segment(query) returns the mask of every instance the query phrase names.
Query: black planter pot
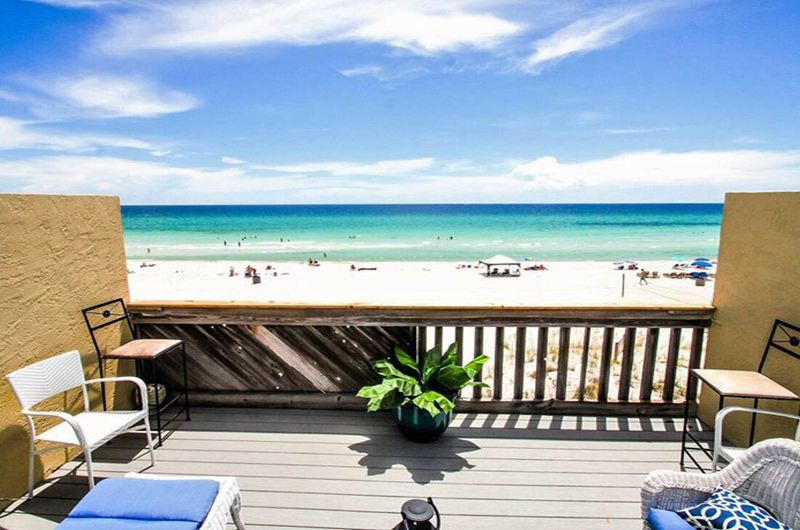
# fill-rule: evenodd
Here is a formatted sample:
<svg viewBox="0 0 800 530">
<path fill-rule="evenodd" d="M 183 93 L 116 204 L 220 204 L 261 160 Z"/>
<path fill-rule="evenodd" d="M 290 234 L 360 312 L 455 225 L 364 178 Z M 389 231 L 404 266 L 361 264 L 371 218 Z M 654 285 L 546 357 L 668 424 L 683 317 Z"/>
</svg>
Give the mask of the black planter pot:
<svg viewBox="0 0 800 530">
<path fill-rule="evenodd" d="M 396 407 L 393 411 L 394 419 L 403 435 L 408 439 L 415 442 L 424 443 L 431 442 L 439 438 L 445 431 L 451 422 L 452 416 L 452 412 L 440 413 L 435 416 L 411 403 L 400 407 Z"/>
</svg>

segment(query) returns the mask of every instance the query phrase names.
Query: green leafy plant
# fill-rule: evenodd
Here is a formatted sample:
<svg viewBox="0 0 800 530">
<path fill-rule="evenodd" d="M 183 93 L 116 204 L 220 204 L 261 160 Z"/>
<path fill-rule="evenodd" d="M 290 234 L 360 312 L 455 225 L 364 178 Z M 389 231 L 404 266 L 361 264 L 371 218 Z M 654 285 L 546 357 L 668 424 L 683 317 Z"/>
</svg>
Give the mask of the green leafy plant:
<svg viewBox="0 0 800 530">
<path fill-rule="evenodd" d="M 394 353 L 398 366 L 392 363 L 390 359 L 379 359 L 372 362 L 372 368 L 383 378 L 380 384 L 362 387 L 356 396 L 369 399 L 367 411 L 385 410 L 412 403 L 434 416 L 443 412 L 450 412 L 454 407 L 454 400 L 459 390 L 469 386 L 487 387 L 485 383 L 474 381 L 482 366 L 489 358 L 485 355 L 480 355 L 462 367 L 457 364 L 457 343 L 452 343 L 443 356 L 440 346 L 434 347 L 423 356 L 421 366 L 401 348 L 396 347 Z"/>
</svg>

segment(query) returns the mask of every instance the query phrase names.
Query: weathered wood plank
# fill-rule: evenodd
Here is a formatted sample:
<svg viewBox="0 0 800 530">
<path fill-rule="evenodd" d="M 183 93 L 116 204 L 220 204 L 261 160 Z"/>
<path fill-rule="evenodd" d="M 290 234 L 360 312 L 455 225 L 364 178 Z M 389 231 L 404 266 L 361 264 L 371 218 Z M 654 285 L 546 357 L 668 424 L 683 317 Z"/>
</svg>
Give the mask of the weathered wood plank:
<svg viewBox="0 0 800 530">
<path fill-rule="evenodd" d="M 455 329 L 455 341 L 458 345 L 457 354 L 457 362 L 459 365 L 463 364 L 463 360 L 464 344 L 463 345 L 464 337 L 464 330 L 463 326 L 457 326 Z"/>
<path fill-rule="evenodd" d="M 474 328 L 474 356 L 477 357 L 483 354 L 484 346 L 484 328 L 481 326 Z M 477 387 L 473 387 L 473 397 L 478 400 L 482 394 L 482 388 L 475 386 Z M 483 368 L 481 367 L 474 379 L 479 382 L 483 380 Z"/>
<path fill-rule="evenodd" d="M 647 332 L 642 370 L 642 376 L 640 388 L 640 393 L 639 397 L 640 401 L 649 401 L 652 395 L 654 378 L 657 355 L 660 328 L 649 328 Z"/>
<path fill-rule="evenodd" d="M 579 402 L 585 400 L 585 395 L 589 358 L 589 353 L 591 341 L 592 328 L 586 327 L 584 330 L 584 338 L 581 356 L 581 364 L 579 380 L 578 395 Z"/>
<path fill-rule="evenodd" d="M 556 391 L 556 399 L 565 400 L 566 396 L 568 368 L 570 337 L 571 328 L 567 327 L 561 327 L 559 334 L 559 344 L 557 368 Z"/>
<path fill-rule="evenodd" d="M 129 306 L 135 324 L 224 324 L 298 325 L 423 326 L 490 326 L 495 325 L 516 326 L 560 325 L 576 327 L 591 326 L 668 327 L 709 327 L 714 308 L 704 307 L 674 308 L 627 308 L 621 307 L 607 308 L 597 307 L 575 308 L 554 307 L 549 308 L 511 307 L 431 307 L 333 306 L 325 307 L 211 303 L 207 304 L 163 302 L 136 302 Z"/>
<path fill-rule="evenodd" d="M 439 347 L 441 350 L 443 346 L 443 327 L 441 326 L 436 326 L 434 331 L 435 335 L 435 346 Z"/>
<path fill-rule="evenodd" d="M 614 334 L 614 328 L 605 328 L 603 338 L 600 361 L 598 385 L 598 401 L 603 402 L 607 401 L 611 375 L 613 342 Z"/>
<path fill-rule="evenodd" d="M 526 341 L 526 334 L 527 328 L 523 327 L 519 327 L 516 331 L 515 366 L 514 367 L 514 399 L 523 400 L 525 376 L 525 363 Z"/>
<path fill-rule="evenodd" d="M 676 381 L 677 371 L 680 354 L 680 345 L 682 332 L 682 328 L 673 328 L 670 332 L 670 336 L 666 364 L 664 385 L 661 398 L 665 401 L 672 401 L 674 397 L 674 393 Z"/>
<path fill-rule="evenodd" d="M 704 329 L 694 329 L 691 341 L 689 364 L 689 370 L 695 369 L 700 367 L 703 347 L 704 335 Z M 697 378 L 689 378 L 689 383 L 686 391 L 687 395 L 686 399 L 693 401 L 697 398 L 698 384 L 699 384 Z"/>
<path fill-rule="evenodd" d="M 634 350 L 636 335 L 636 328 L 631 328 L 626 328 L 623 340 L 623 354 L 620 372 L 620 379 L 618 393 L 618 401 L 628 401 L 630 396 L 630 389 L 632 377 L 634 354 Z"/>
<path fill-rule="evenodd" d="M 549 328 L 541 326 L 538 330 L 536 358 L 536 370 L 534 396 L 536 400 L 544 400 L 546 389 L 547 355 Z"/>
<path fill-rule="evenodd" d="M 502 399 L 503 394 L 504 358 L 505 345 L 504 340 L 504 327 L 495 327 L 495 340 L 493 357 L 494 361 L 493 383 L 492 386 L 494 399 Z"/>
</svg>

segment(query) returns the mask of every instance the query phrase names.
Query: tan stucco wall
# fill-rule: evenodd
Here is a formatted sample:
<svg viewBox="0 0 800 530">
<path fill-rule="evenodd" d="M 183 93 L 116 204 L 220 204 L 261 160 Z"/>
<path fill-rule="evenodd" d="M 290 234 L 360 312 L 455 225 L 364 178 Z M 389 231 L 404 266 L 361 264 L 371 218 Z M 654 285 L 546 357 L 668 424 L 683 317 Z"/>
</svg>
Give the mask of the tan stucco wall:
<svg viewBox="0 0 800 530">
<path fill-rule="evenodd" d="M 113 298 L 128 298 L 128 289 L 119 200 L 115 197 L 21 195 L 0 195 L 0 497 L 14 497 L 23 494 L 27 487 L 28 429 L 17 402 L 4 376 L 12 371 L 62 352 L 76 349 L 81 352 L 87 377 L 98 377 L 96 354 L 83 320 L 81 309 Z M 36 458 L 37 480 L 47 475 L 62 464 L 68 456 L 65 451 L 54 451 Z M 79 391 L 70 391 L 65 396 L 42 403 L 40 409 L 62 410 L 66 407 L 75 411 L 81 403 Z M 103 348 L 119 345 L 121 331 L 117 328 L 101 337 Z M 91 395 L 94 407 L 100 402 L 98 388 Z M 110 376 L 116 371 L 116 366 L 109 364 Z M 46 427 L 52 424 L 44 420 L 39 426 Z"/>
<path fill-rule="evenodd" d="M 800 325 L 800 218 L 800 192 L 779 193 L 731 193 L 726 196 L 721 233 L 718 273 L 714 293 L 715 317 L 709 336 L 706 367 L 756 371 L 775 318 Z M 772 349 L 763 373 L 800 395 L 800 362 Z M 759 419 L 757 438 L 793 435 L 795 424 L 783 419 Z M 745 443 L 749 435 L 749 415 L 739 414 L 731 417 L 730 429 L 726 424 L 725 436 L 739 444 Z M 707 423 L 712 422 L 717 408 L 715 395 L 707 391 L 700 396 L 700 417 Z M 797 414 L 798 405 L 769 401 L 763 403 L 763 407 Z M 752 401 L 730 400 L 725 403 L 752 406 Z"/>
</svg>

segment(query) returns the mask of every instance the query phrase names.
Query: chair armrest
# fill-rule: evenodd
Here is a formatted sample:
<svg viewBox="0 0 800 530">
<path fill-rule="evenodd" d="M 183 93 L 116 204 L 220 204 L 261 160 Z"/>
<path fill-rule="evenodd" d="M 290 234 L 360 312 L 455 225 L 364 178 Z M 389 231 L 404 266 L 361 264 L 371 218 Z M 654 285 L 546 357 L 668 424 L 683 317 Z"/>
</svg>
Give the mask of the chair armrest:
<svg viewBox="0 0 800 530">
<path fill-rule="evenodd" d="M 112 377 L 98 378 L 84 381 L 87 384 L 109 382 L 130 382 L 136 384 L 139 390 L 141 398 L 142 411 L 148 411 L 148 403 L 147 388 L 145 383 L 141 378 L 129 376 L 120 376 L 118 377 Z"/>
<path fill-rule="evenodd" d="M 795 440 L 800 440 L 800 416 L 793 414 L 775 411 L 752 408 L 753 407 L 731 406 L 718 411 L 715 417 L 715 427 L 714 431 L 715 439 L 714 444 L 715 448 L 720 447 L 722 443 L 723 423 L 726 416 L 734 412 L 743 412 L 768 415 L 782 417 L 799 421 L 795 433 Z"/>
<path fill-rule="evenodd" d="M 645 480 L 641 490 L 641 503 L 642 517 L 645 518 L 650 508 L 657 508 L 676 511 L 696 505 L 709 497 L 717 485 L 724 483 L 719 473 L 701 474 L 662 470 L 650 473 Z"/>
<path fill-rule="evenodd" d="M 72 415 L 64 412 L 50 411 L 32 411 L 24 408 L 21 412 L 25 415 L 31 417 L 37 416 L 46 417 L 54 417 L 62 420 L 68 424 L 73 430 L 82 446 L 85 447 L 87 444 L 85 436 L 80 425 Z M 35 438 L 35 431 L 30 434 Z"/>
</svg>

